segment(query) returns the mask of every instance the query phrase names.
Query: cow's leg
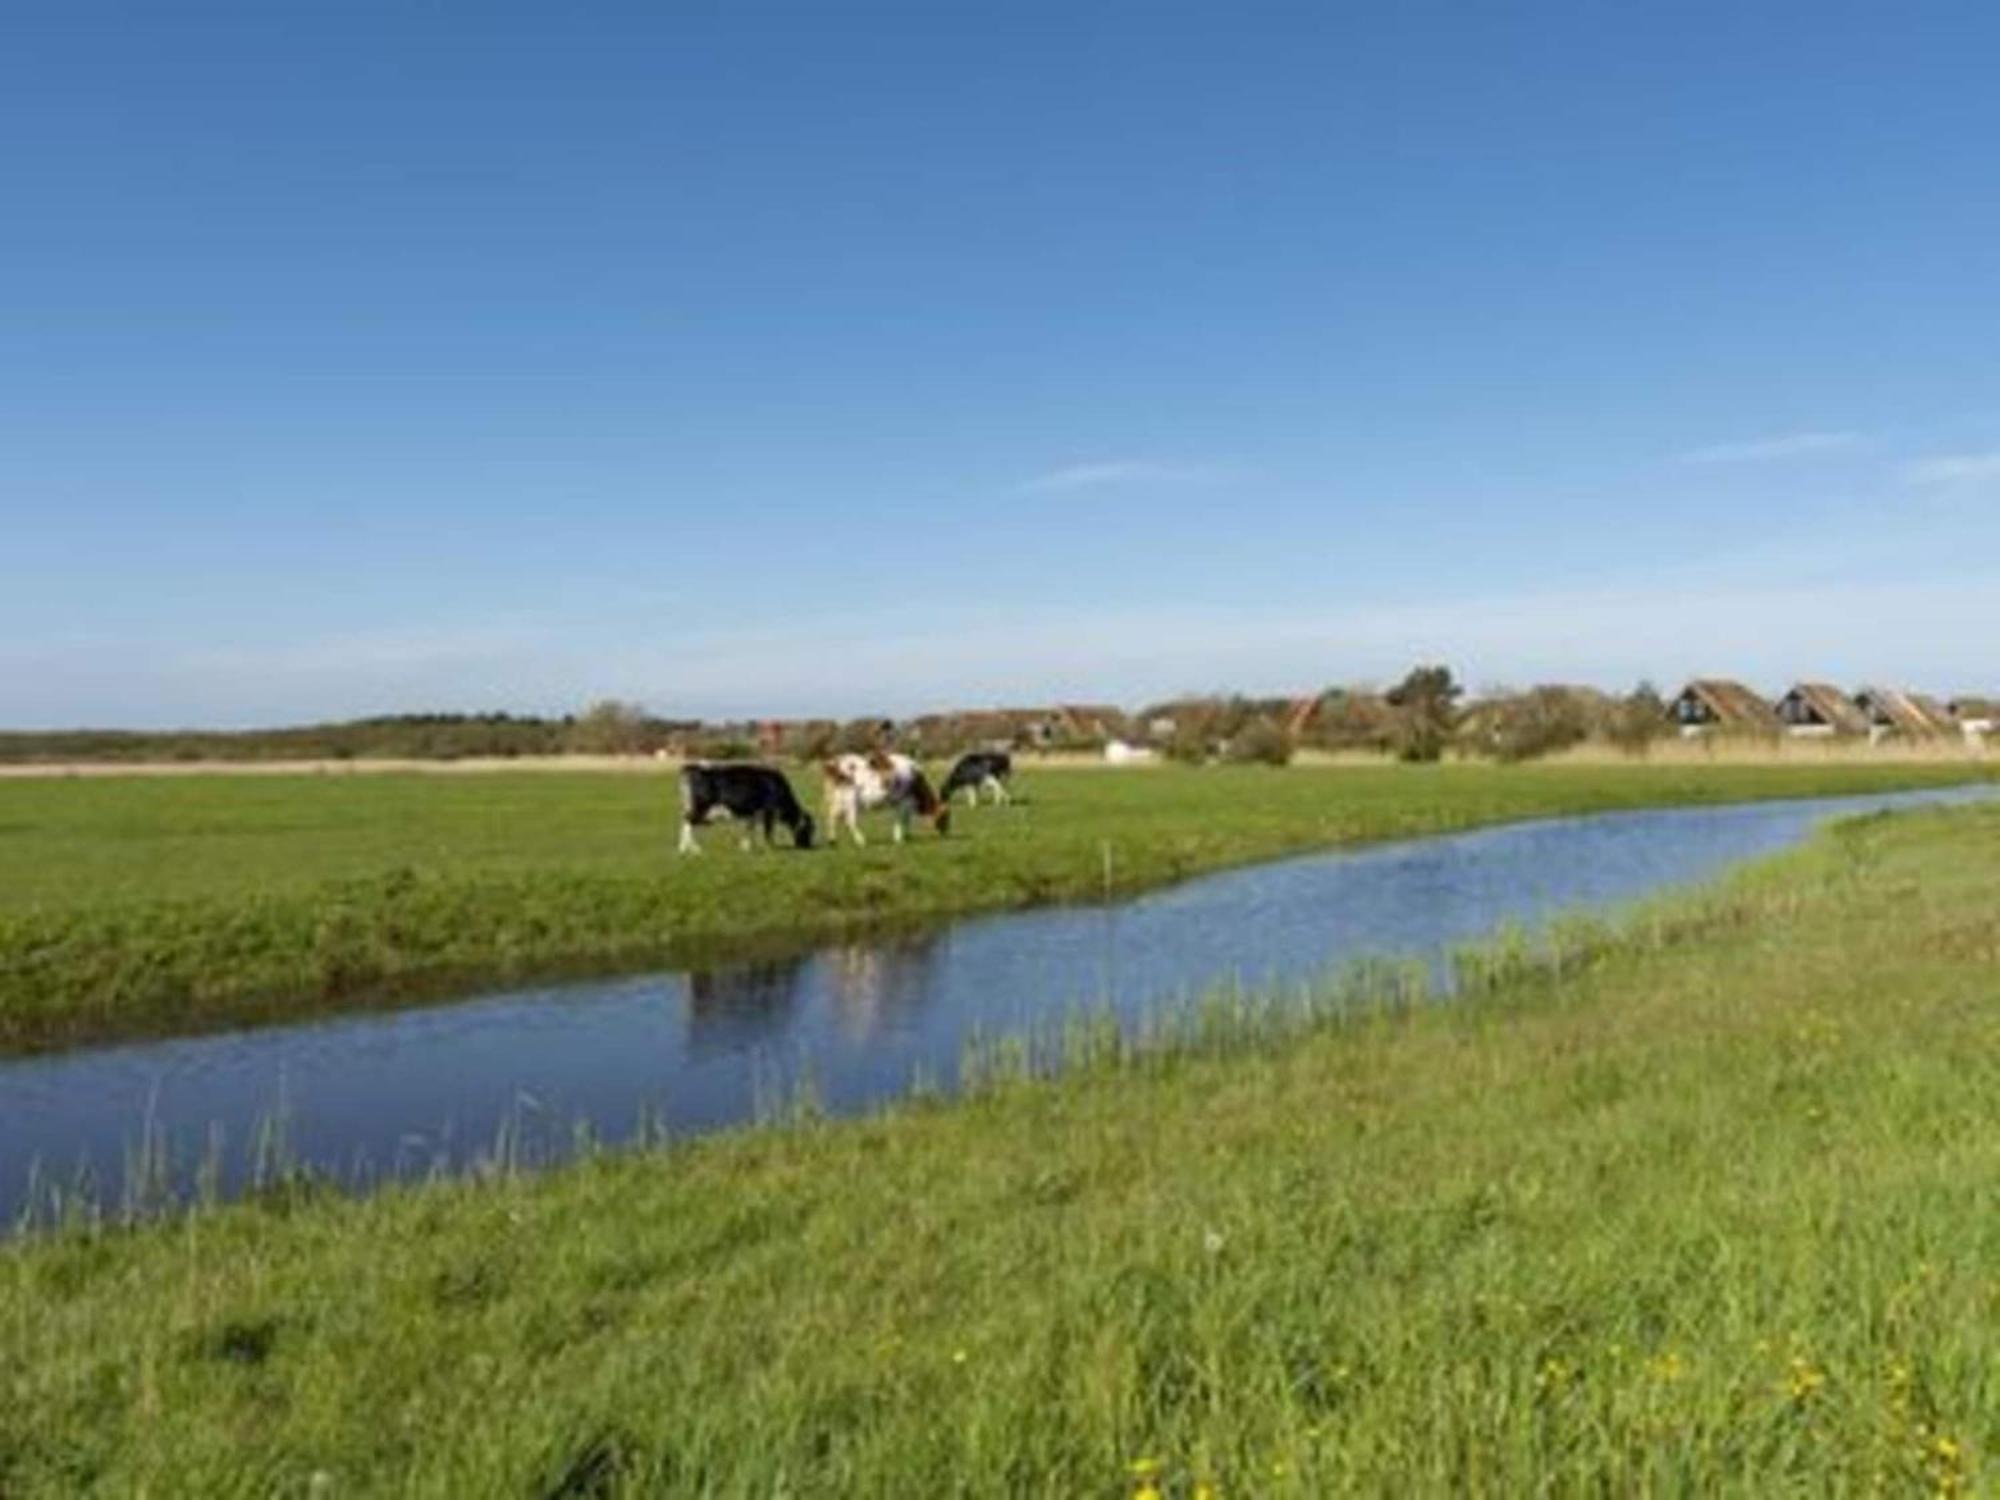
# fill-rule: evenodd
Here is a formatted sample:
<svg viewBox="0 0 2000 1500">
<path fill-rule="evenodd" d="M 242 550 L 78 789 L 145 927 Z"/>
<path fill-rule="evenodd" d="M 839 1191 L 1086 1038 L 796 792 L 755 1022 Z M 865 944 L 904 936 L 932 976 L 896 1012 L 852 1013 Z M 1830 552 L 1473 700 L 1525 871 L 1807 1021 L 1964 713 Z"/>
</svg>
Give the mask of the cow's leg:
<svg viewBox="0 0 2000 1500">
<path fill-rule="evenodd" d="M 691 816 L 684 818 L 681 828 L 678 850 L 681 855 L 696 854 L 702 852 L 694 833 L 694 819 Z"/>
<path fill-rule="evenodd" d="M 910 806 L 907 801 L 899 800 L 895 806 L 895 819 L 893 827 L 893 840 L 900 846 L 906 839 L 910 817 Z"/>
<path fill-rule="evenodd" d="M 829 830 L 828 839 L 830 844 L 837 846 L 842 825 L 847 827 L 857 847 L 865 847 L 865 841 L 858 824 L 858 797 L 837 794 L 828 800 L 826 807 L 826 819 Z"/>
</svg>

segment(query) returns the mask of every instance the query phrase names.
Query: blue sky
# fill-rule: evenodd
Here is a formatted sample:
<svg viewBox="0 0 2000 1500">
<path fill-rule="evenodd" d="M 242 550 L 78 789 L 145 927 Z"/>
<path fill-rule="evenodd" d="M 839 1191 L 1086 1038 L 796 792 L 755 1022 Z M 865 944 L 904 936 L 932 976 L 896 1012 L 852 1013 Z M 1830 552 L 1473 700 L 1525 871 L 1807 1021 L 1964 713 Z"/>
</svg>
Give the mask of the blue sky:
<svg viewBox="0 0 2000 1500">
<path fill-rule="evenodd" d="M 1799 676 L 2000 689 L 2000 88 L 2000 13 L 1985 5 L 359 5 L 15 3 L 0 31 L 0 724 L 251 724 L 430 708 L 562 711 L 611 694 L 669 713 L 857 712 L 1012 699 L 1137 700 L 1222 685 L 1269 692 L 1392 678 L 1416 658 L 1448 660 L 1474 685 L 1731 674 L 1774 689 Z"/>
</svg>

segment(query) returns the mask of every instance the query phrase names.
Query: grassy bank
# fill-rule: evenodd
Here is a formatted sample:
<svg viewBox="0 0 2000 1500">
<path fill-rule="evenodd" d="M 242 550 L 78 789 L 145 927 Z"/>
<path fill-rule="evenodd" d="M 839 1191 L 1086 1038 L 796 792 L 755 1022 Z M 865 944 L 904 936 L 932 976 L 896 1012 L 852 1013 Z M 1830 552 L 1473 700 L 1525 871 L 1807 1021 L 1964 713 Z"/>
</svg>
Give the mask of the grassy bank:
<svg viewBox="0 0 2000 1500">
<path fill-rule="evenodd" d="M 535 976 L 718 958 L 967 912 L 1122 893 L 1226 865 L 1348 842 L 1420 834 L 1552 813 L 1941 784 L 1982 774 L 1976 766 L 1348 767 L 1303 770 L 1029 771 L 1021 807 L 963 812 L 953 839 L 857 850 L 739 854 L 730 829 L 710 830 L 702 859 L 671 855 L 676 791 L 668 779 L 573 775 L 143 779 L 0 783 L 0 1053 L 241 1024 Z"/>
<path fill-rule="evenodd" d="M 1949 1493 L 1990 1480 L 2000 1433 L 2000 963 L 2000 808 L 1866 819 L 1713 892 L 1649 909 L 1613 932 L 1569 930 L 1556 967 L 1489 949 L 1464 1004 L 1302 1026 L 1251 1016 L 1172 1052 L 1105 1058 L 1057 1082 L 1006 1084 L 958 1105 L 916 1105 L 872 1121 L 744 1133 L 530 1178 L 206 1211 L 176 1226 L 44 1240 L 0 1249 L 0 1493 L 861 1494 L 1241 1494 L 1692 1491 Z"/>
</svg>

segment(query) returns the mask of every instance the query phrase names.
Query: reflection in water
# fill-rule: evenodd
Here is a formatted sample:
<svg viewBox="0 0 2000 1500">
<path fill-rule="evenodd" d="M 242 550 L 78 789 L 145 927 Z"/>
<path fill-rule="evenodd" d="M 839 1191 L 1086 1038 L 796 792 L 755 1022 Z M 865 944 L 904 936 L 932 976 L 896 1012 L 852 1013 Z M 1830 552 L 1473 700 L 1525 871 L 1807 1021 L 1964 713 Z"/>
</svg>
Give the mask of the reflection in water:
<svg viewBox="0 0 2000 1500">
<path fill-rule="evenodd" d="M 933 998 L 932 973 L 941 939 L 938 934 L 842 945 L 826 952 L 829 969 L 828 988 L 841 1031 L 849 1041 L 863 1041 L 911 1022 Z"/>
<path fill-rule="evenodd" d="M 766 959 L 687 973 L 686 1038 L 689 1053 L 697 1057 L 743 1050 L 774 1037 L 788 1028 L 805 994 L 809 957 L 803 955 L 786 959 Z"/>
</svg>

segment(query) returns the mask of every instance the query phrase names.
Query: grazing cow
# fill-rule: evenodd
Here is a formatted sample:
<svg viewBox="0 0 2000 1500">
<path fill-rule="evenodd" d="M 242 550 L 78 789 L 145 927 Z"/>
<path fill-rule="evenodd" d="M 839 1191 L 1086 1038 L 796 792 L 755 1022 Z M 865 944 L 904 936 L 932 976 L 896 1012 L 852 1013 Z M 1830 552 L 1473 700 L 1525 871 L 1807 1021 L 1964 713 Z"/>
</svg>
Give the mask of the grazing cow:
<svg viewBox="0 0 2000 1500">
<path fill-rule="evenodd" d="M 905 840 L 912 812 L 930 819 L 940 836 L 949 833 L 949 803 L 938 796 L 921 769 L 908 756 L 879 752 L 868 754 L 842 754 L 823 763 L 825 806 L 830 843 L 837 842 L 840 825 L 845 824 L 858 847 L 866 843 L 858 822 L 861 811 L 887 805 L 895 812 L 894 838 L 898 844 Z"/>
<path fill-rule="evenodd" d="M 682 767 L 681 774 L 684 815 L 678 848 L 682 854 L 701 852 L 693 830 L 719 808 L 743 824 L 742 846 L 750 848 L 752 827 L 761 824 L 765 844 L 771 843 L 773 823 L 783 823 L 790 831 L 796 848 L 811 848 L 816 824 L 799 803 L 783 773 L 762 765 L 734 763 L 712 764 L 695 762 Z"/>
<path fill-rule="evenodd" d="M 1012 765 L 1010 753 L 995 751 L 977 751 L 962 755 L 954 765 L 940 789 L 940 795 L 948 801 L 958 789 L 967 791 L 970 805 L 977 805 L 981 791 L 989 792 L 995 804 L 1011 801 L 1006 784 L 1011 775 Z"/>
</svg>

